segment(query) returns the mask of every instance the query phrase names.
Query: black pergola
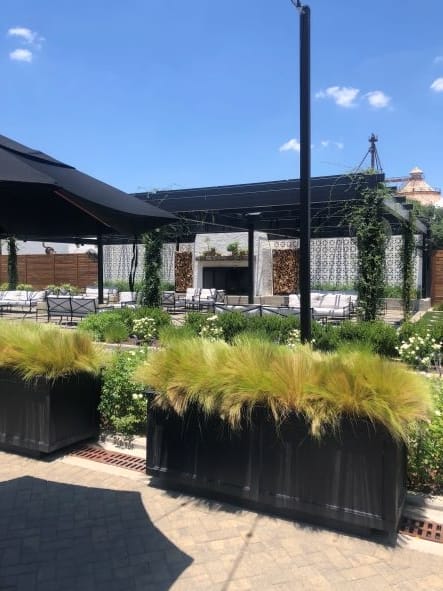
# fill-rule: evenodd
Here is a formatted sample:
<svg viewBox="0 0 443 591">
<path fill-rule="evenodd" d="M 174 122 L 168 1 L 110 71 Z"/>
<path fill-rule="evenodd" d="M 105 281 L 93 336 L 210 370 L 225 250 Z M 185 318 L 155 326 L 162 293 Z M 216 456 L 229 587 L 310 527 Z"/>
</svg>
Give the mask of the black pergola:
<svg viewBox="0 0 443 591">
<path fill-rule="evenodd" d="M 174 224 L 170 229 L 176 231 L 175 239 L 182 242 L 199 233 L 221 233 L 245 230 L 249 234 L 248 246 L 250 282 L 250 302 L 253 298 L 252 283 L 254 258 L 253 245 L 253 231 L 260 231 L 275 239 L 296 238 L 300 237 L 300 180 L 284 180 L 279 181 L 173 190 L 167 190 L 135 194 L 142 200 L 175 214 L 180 220 L 180 224 Z M 385 180 L 384 174 L 358 175 L 314 176 L 311 181 L 311 238 L 346 237 L 352 235 L 346 217 L 350 204 L 361 199 L 361 192 L 366 188 L 374 188 Z M 408 220 L 411 207 L 403 197 L 397 197 L 392 188 L 392 196 L 387 197 L 384 202 L 385 218 L 391 228 L 392 234 L 401 234 L 404 222 Z M 426 235 L 428 230 L 424 223 L 417 219 L 415 225 L 417 234 Z"/>
<path fill-rule="evenodd" d="M 135 194 L 138 198 L 177 215 L 182 221 L 181 227 L 184 234 L 226 232 L 243 230 L 248 231 L 252 221 L 255 229 L 280 238 L 289 238 L 300 237 L 300 180 L 284 180 L 268 182 L 149 192 Z M 384 181 L 384 174 L 374 175 L 349 175 L 313 177 L 311 183 L 312 238 L 319 238 L 349 236 L 349 228 L 345 221 L 348 203 L 361 199 L 361 190 L 365 188 L 373 188 Z M 392 196 L 385 200 L 385 217 L 392 229 L 392 233 L 401 233 L 401 225 L 408 217 L 409 204 L 405 204 L 405 199 L 396 197 L 393 191 Z M 426 234 L 428 229 L 418 220 L 416 225 L 417 233 Z"/>
</svg>

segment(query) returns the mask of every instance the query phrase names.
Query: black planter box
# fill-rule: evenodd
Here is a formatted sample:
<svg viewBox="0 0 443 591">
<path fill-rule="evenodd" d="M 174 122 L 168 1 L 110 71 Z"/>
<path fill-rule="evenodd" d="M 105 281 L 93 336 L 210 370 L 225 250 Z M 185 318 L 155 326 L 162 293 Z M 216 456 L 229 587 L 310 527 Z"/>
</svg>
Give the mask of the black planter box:
<svg viewBox="0 0 443 591">
<path fill-rule="evenodd" d="M 303 418 L 293 415 L 276 429 L 275 423 L 264 409 L 254 410 L 251 422 L 244 421 L 241 430 L 233 431 L 219 418 L 206 418 L 197 409 L 189 410 L 182 418 L 172 411 L 165 411 L 151 405 L 148 412 L 147 447 L 147 473 L 153 477 L 152 485 L 169 488 L 229 501 L 254 509 L 367 535 L 378 529 L 392 537 L 396 533 L 406 494 L 406 450 L 404 444 L 397 444 L 382 425 L 375 426 L 364 420 L 351 421 L 343 419 L 339 432 L 327 434 L 319 441 L 312 437 Z"/>
<path fill-rule="evenodd" d="M 36 455 L 52 452 L 74 443 L 97 436 L 99 431 L 99 421 L 97 408 L 101 389 L 100 378 L 84 373 L 68 376 L 51 381 L 41 378 L 26 383 L 18 376 L 7 369 L 0 369 L 0 448 Z"/>
</svg>

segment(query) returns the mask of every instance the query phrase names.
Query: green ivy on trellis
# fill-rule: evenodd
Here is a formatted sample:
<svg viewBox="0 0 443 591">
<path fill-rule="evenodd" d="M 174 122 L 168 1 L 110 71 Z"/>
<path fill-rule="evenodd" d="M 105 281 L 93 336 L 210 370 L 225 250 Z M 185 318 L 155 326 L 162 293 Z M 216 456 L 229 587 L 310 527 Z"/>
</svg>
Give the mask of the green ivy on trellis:
<svg viewBox="0 0 443 591">
<path fill-rule="evenodd" d="M 388 238 L 387 225 L 383 217 L 383 201 L 389 194 L 388 189 L 380 184 L 374 188 L 365 187 L 360 190 L 360 198 L 351 204 L 348 211 L 347 220 L 351 227 L 358 249 L 358 259 L 357 263 L 358 271 L 357 286 L 359 306 L 359 312 L 362 319 L 368 321 L 376 319 L 382 309 L 385 285 L 385 255 Z"/>
<path fill-rule="evenodd" d="M 17 254 L 18 250 L 17 243 L 15 237 L 10 237 L 7 239 L 8 259 L 8 290 L 14 290 L 17 288 L 18 280 Z"/>
<path fill-rule="evenodd" d="M 414 278 L 414 264 L 415 242 L 414 230 L 415 214 L 413 210 L 410 210 L 409 219 L 403 224 L 403 241 L 402 264 L 403 275 L 402 286 L 402 300 L 405 319 L 406 319 L 410 316 L 412 309 L 412 296 L 415 285 Z"/>
<path fill-rule="evenodd" d="M 143 235 L 144 256 L 143 265 L 143 278 L 141 294 L 141 304 L 150 307 L 158 307 L 160 304 L 160 296 L 161 280 L 160 276 L 161 262 L 161 254 L 163 241 L 163 237 L 160 230 L 154 230 Z"/>
</svg>

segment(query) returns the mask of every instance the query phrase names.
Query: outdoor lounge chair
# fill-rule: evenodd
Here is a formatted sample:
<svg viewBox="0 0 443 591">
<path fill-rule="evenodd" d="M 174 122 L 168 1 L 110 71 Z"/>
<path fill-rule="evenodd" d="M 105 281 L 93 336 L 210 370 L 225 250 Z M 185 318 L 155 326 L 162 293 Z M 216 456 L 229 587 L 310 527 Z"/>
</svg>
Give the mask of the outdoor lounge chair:
<svg viewBox="0 0 443 591">
<path fill-rule="evenodd" d="M 136 307 L 137 301 L 137 292 L 125 291 L 123 291 L 119 293 L 119 301 L 120 307 Z"/>
<path fill-rule="evenodd" d="M 0 314 L 4 311 L 22 313 L 24 317 L 30 313 L 37 312 L 37 306 L 39 302 L 44 300 L 45 295 L 45 291 L 11 290 L 6 291 L 0 291 Z"/>
<path fill-rule="evenodd" d="M 174 291 L 162 291 L 161 296 L 161 306 L 166 309 L 167 312 L 175 311 L 175 308 L 176 296 Z"/>
<path fill-rule="evenodd" d="M 213 289 L 204 288 L 200 290 L 199 299 L 199 310 L 206 311 L 213 310 L 216 302 L 217 290 Z"/>
<path fill-rule="evenodd" d="M 48 296 L 46 300 L 47 304 L 47 314 L 48 322 L 54 317 L 58 318 L 60 324 L 65 317 L 67 322 L 72 322 L 74 318 L 82 318 L 91 313 L 97 313 L 97 304 L 95 298 L 88 298 L 81 296 Z"/>
<path fill-rule="evenodd" d="M 103 303 L 109 303 L 111 294 L 113 296 L 117 295 L 118 291 L 112 288 L 103 288 Z M 98 288 L 94 287 L 86 287 L 85 294 L 86 298 L 93 298 L 98 299 L 99 295 L 98 290 Z"/>
<path fill-rule="evenodd" d="M 199 304 L 200 288 L 188 288 L 186 289 L 185 300 L 185 308 L 188 309 L 194 309 L 198 310 L 199 308 Z"/>
</svg>

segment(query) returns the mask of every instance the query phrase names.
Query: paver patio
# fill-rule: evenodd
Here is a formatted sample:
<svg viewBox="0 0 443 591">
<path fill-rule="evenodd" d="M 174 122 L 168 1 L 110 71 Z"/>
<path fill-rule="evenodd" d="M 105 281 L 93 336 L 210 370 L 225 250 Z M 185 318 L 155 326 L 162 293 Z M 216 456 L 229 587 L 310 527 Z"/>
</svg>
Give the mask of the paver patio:
<svg viewBox="0 0 443 591">
<path fill-rule="evenodd" d="M 198 591 L 270 590 L 279 591 L 304 589 L 317 590 L 443 590 L 443 554 L 430 554 L 441 549 L 439 544 L 416 540 L 414 550 L 402 536 L 396 548 L 243 510 L 151 488 L 145 476 L 67 456 L 48 461 L 40 461 L 0 452 L 0 590 L 5 591 L 86 591 L 90 590 L 159 591 L 169 589 Z"/>
</svg>

